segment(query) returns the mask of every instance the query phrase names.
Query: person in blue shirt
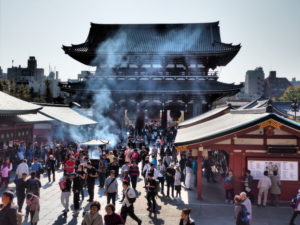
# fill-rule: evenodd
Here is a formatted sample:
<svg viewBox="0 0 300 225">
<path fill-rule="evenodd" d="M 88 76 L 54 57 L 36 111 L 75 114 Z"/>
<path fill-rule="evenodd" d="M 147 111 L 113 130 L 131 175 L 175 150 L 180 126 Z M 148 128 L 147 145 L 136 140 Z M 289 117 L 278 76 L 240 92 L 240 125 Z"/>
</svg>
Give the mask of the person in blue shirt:
<svg viewBox="0 0 300 225">
<path fill-rule="evenodd" d="M 35 172 L 37 178 L 40 179 L 40 176 L 43 168 L 41 164 L 37 159 L 38 158 L 34 158 L 33 162 L 31 166 L 31 172 Z"/>
</svg>

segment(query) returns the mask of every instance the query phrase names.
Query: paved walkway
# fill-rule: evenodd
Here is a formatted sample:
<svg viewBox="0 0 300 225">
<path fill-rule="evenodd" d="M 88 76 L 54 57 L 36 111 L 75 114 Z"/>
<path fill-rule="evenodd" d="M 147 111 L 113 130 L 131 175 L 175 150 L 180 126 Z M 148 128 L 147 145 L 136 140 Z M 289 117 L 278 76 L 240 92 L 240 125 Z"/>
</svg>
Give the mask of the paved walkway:
<svg viewBox="0 0 300 225">
<path fill-rule="evenodd" d="M 182 200 L 172 199 L 168 199 L 159 195 L 157 199 L 159 207 L 159 214 L 155 215 L 150 214 L 146 209 L 147 208 L 142 179 L 138 184 L 138 191 L 141 193 L 135 204 L 135 209 L 136 213 L 142 220 L 144 225 L 160 225 L 164 224 L 169 225 L 175 225 L 179 224 L 181 209 L 187 207 L 192 208 L 192 216 L 195 220 L 197 225 L 235 225 L 233 217 L 233 206 L 231 205 L 223 204 L 223 195 L 222 190 L 217 183 L 211 184 L 203 184 L 204 192 L 204 197 L 202 201 L 197 200 L 196 193 L 195 191 L 189 191 L 182 190 Z M 47 183 L 47 178 L 42 178 L 41 181 L 43 185 L 41 192 L 41 208 L 39 225 L 61 225 L 66 224 L 70 225 L 81 224 L 83 208 L 77 216 L 70 211 L 65 219 L 62 214 L 63 207 L 60 202 L 60 190 L 57 181 L 54 183 Z M 262 208 L 258 208 L 254 205 L 253 210 L 254 219 L 252 225 L 287 225 L 292 212 L 290 207 L 286 206 L 276 208 L 272 207 Z M 103 191 L 96 186 L 95 191 L 96 194 L 94 199 L 100 201 L 102 205 L 101 214 L 104 215 L 104 207 L 106 204 L 106 196 L 103 195 Z M 87 210 L 89 205 L 86 198 L 81 206 Z M 126 224 L 133 225 L 137 224 L 129 217 Z M 57 178 L 62 177 L 62 172 L 57 172 Z M 117 211 L 120 210 L 121 205 L 117 202 Z M 300 224 L 300 219 L 299 217 L 295 224 Z M 70 202 L 72 206 L 73 199 L 71 194 Z M 15 187 L 12 183 L 8 186 Z M 119 198 L 122 196 L 119 192 Z M 22 224 L 30 224 L 25 222 Z"/>
</svg>

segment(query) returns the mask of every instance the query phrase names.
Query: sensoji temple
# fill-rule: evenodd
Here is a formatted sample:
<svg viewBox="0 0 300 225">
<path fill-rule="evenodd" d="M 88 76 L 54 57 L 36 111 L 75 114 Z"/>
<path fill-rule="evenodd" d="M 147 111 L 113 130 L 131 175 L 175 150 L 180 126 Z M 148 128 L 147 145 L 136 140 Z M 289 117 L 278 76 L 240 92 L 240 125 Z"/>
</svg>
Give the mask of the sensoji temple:
<svg viewBox="0 0 300 225">
<path fill-rule="evenodd" d="M 150 117 L 159 117 L 160 111 L 162 126 L 166 125 L 168 110 L 175 117 L 179 118 L 180 114 L 184 113 L 184 118 L 190 118 L 205 112 L 211 108 L 212 102 L 225 96 L 230 96 L 238 93 L 242 85 L 229 84 L 218 81 L 218 67 L 226 66 L 236 55 L 240 49 L 241 45 L 226 44 L 221 41 L 219 23 L 213 22 L 211 23 L 174 24 L 96 24 L 92 23 L 87 39 L 84 43 L 70 46 L 63 46 L 64 52 L 74 59 L 84 64 L 96 67 L 96 73 L 82 81 L 61 83 L 61 90 L 70 93 L 72 97 L 71 101 L 76 101 L 84 105 L 91 96 L 95 93 L 101 92 L 100 88 L 90 88 L 88 84 L 102 83 L 110 90 L 113 103 L 111 107 L 113 112 L 122 109 L 127 109 L 135 114 L 147 110 Z"/>
<path fill-rule="evenodd" d="M 202 166 L 203 159 L 208 157 L 208 153 L 212 151 L 223 152 L 226 156 L 227 171 L 232 170 L 235 177 L 234 184 L 235 193 L 237 194 L 243 191 L 243 179 L 245 175 L 245 170 L 250 169 L 255 181 L 253 193 L 257 193 L 257 182 L 266 169 L 271 175 L 274 169 L 278 170 L 282 185 L 282 194 L 279 200 L 288 201 L 296 194 L 300 186 L 299 176 L 300 144 L 300 124 L 289 119 L 287 115 L 275 106 L 271 100 L 267 99 L 265 100 L 256 100 L 248 104 L 237 109 L 233 109 L 229 106 L 219 107 L 199 116 L 183 122 L 179 124 L 178 132 L 176 137 L 175 144 L 178 151 L 189 151 L 193 156 L 197 156 L 198 160 L 197 186 L 198 198 L 202 199 Z"/>
<path fill-rule="evenodd" d="M 49 144 L 52 140 L 52 138 L 57 138 L 56 133 L 57 129 L 62 126 L 66 127 L 75 126 L 84 126 L 97 124 L 97 122 L 85 117 L 69 107 L 65 106 L 44 106 L 31 103 L 19 99 L 0 91 L 0 158 L 8 154 L 10 149 L 16 145 L 18 145 L 23 142 L 28 144 L 29 143 L 37 142 L 40 144 Z"/>
</svg>

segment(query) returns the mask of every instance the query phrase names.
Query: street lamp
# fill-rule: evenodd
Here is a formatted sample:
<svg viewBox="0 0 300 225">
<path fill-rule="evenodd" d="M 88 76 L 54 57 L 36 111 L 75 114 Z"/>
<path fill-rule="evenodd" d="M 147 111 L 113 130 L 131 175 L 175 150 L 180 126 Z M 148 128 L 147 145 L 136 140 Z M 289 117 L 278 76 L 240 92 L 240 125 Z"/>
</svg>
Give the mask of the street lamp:
<svg viewBox="0 0 300 225">
<path fill-rule="evenodd" d="M 296 114 L 299 110 L 299 106 L 298 99 L 295 98 L 292 102 L 291 106 L 291 110 L 295 113 L 295 117 L 294 115 L 296 121 Z"/>
</svg>

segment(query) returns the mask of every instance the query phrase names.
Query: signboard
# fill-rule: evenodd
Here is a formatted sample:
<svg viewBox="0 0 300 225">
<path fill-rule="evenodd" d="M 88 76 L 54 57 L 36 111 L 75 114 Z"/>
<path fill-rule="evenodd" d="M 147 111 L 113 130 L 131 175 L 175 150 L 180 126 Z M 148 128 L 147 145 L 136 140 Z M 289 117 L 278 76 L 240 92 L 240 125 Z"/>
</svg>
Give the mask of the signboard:
<svg viewBox="0 0 300 225">
<path fill-rule="evenodd" d="M 260 179 L 263 175 L 264 171 L 268 171 L 270 176 L 271 175 L 273 174 L 273 171 L 277 170 L 279 176 L 282 181 L 298 181 L 298 162 L 296 161 L 273 161 L 253 160 L 248 160 L 248 169 L 250 170 L 253 177 L 256 180 Z"/>
</svg>

